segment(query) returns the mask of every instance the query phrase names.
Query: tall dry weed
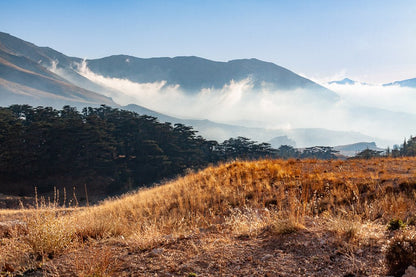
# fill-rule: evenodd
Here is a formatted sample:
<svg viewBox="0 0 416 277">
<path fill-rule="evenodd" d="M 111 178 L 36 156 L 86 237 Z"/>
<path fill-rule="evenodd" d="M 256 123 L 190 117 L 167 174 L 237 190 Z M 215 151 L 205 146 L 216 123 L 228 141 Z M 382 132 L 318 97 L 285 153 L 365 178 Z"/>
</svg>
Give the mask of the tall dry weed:
<svg viewBox="0 0 416 277">
<path fill-rule="evenodd" d="M 30 246 L 34 254 L 43 259 L 48 257 L 50 258 L 71 246 L 75 239 L 75 229 L 71 222 L 70 218 L 65 216 L 60 216 L 53 210 L 48 211 L 42 211 L 36 212 L 31 216 L 26 219 L 28 233 L 24 238 L 26 243 Z"/>
</svg>

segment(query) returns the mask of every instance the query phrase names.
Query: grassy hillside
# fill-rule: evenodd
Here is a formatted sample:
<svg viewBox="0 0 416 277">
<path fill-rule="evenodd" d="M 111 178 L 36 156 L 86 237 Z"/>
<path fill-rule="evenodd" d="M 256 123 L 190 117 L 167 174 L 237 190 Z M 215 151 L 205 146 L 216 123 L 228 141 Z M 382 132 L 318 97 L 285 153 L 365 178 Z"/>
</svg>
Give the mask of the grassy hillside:
<svg viewBox="0 0 416 277">
<path fill-rule="evenodd" d="M 135 274 L 145 276 L 159 274 L 173 276 L 227 276 L 270 275 L 342 276 L 346 274 L 379 276 L 389 273 L 399 275 L 411 264 L 415 265 L 416 257 L 411 250 L 396 247 L 398 242 L 406 241 L 415 246 L 416 178 L 416 158 L 383 159 L 338 161 L 300 160 L 265 160 L 253 162 L 238 161 L 208 168 L 156 187 L 141 190 L 116 199 L 109 199 L 94 207 L 75 207 L 76 199 L 57 197 L 52 203 L 38 199 L 36 210 L 4 210 L 0 211 L 0 264 L 3 274 L 11 274 L 32 270 L 31 276 L 53 275 L 112 276 Z M 72 206 L 64 205 L 70 199 Z"/>
</svg>

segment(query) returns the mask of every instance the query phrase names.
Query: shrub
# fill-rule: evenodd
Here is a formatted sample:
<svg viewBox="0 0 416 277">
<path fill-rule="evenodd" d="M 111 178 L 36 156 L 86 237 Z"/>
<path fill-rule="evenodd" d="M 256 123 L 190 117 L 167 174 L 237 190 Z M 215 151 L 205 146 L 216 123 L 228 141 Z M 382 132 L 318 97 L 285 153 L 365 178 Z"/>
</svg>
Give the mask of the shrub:
<svg viewBox="0 0 416 277">
<path fill-rule="evenodd" d="M 388 224 L 388 230 L 392 231 L 397 230 L 398 230 L 405 227 L 406 226 L 401 219 L 392 219 Z"/>
<path fill-rule="evenodd" d="M 28 218 L 27 223 L 28 229 L 28 233 L 25 238 L 27 243 L 32 249 L 37 256 L 43 259 L 46 257 L 51 257 L 55 254 L 69 247 L 73 241 L 74 237 L 74 230 L 73 225 L 69 224 L 68 217 L 57 216 L 53 210 L 49 211 L 38 211 L 32 218 Z"/>
</svg>

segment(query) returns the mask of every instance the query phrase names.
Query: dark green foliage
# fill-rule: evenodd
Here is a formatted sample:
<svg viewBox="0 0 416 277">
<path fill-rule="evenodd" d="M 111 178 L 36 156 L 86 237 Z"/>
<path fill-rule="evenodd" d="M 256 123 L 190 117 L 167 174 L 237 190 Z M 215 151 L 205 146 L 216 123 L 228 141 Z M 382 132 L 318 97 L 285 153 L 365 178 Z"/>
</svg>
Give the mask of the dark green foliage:
<svg viewBox="0 0 416 277">
<path fill-rule="evenodd" d="M 239 158 L 252 159 L 275 156 L 275 150 L 268 144 L 254 142 L 242 137 L 232 138 L 219 145 L 216 141 L 208 141 L 197 135 L 195 130 L 182 124 L 159 123 L 156 118 L 128 111 L 102 106 L 98 108 L 84 108 L 80 114 L 74 107 L 66 106 L 61 110 L 41 107 L 34 108 L 27 105 L 14 105 L 7 108 L 0 108 L 0 193 L 32 195 L 36 185 L 40 193 L 52 191 L 54 186 L 59 187 L 66 186 L 69 190 L 74 186 L 79 187 L 78 191 L 84 191 L 84 183 L 88 186 L 89 193 L 98 194 L 119 193 L 137 187 L 148 185 L 184 173 L 186 169 L 197 169 L 219 161 Z"/>
<path fill-rule="evenodd" d="M 388 224 L 388 230 L 392 231 L 397 230 L 398 230 L 405 227 L 405 225 L 401 219 L 392 219 Z"/>
<path fill-rule="evenodd" d="M 311 158 L 328 160 L 331 159 L 335 159 L 338 157 L 334 154 L 340 152 L 335 150 L 331 147 L 323 146 L 315 146 L 313 147 L 305 148 L 301 154 L 301 158 Z"/>
<path fill-rule="evenodd" d="M 229 160 L 238 158 L 251 160 L 252 159 L 258 159 L 264 157 L 276 157 L 277 151 L 271 147 L 271 145 L 267 143 L 258 143 L 247 138 L 243 137 L 238 137 L 236 138 L 231 138 L 225 141 L 221 144 L 216 147 L 216 151 L 219 155 L 220 159 L 225 160 Z"/>
<path fill-rule="evenodd" d="M 416 238 L 410 235 L 400 234 L 391 241 L 386 251 L 386 261 L 389 271 L 389 275 L 398 276 L 402 276 L 407 268 L 411 265 L 416 266 Z"/>
<path fill-rule="evenodd" d="M 78 185 L 82 188 L 85 182 L 90 188 L 92 183 L 107 180 L 96 189 L 104 193 L 125 191 L 134 187 L 145 185 L 183 173 L 186 168 L 198 168 L 218 160 L 214 148 L 217 142 L 207 141 L 195 135 L 196 131 L 189 127 L 179 124 L 175 125 L 160 123 L 153 117 L 139 115 L 135 113 L 102 106 L 98 108 L 85 108 L 80 114 L 75 108 L 66 106 L 60 111 L 49 108 L 14 105 L 8 108 L 0 108 L 0 192 L 18 194 L 33 194 L 33 186 L 37 186 L 40 192 L 46 192 L 64 183 L 70 187 Z"/>
<path fill-rule="evenodd" d="M 355 155 L 355 158 L 368 159 L 379 157 L 381 157 L 381 155 L 382 151 L 380 151 L 369 149 L 368 148 L 360 152 Z"/>
<path fill-rule="evenodd" d="M 277 152 L 278 156 L 283 159 L 295 158 L 299 158 L 301 154 L 298 150 L 291 146 L 287 145 L 282 145 L 278 148 Z"/>
<path fill-rule="evenodd" d="M 392 150 L 390 151 L 386 151 L 386 156 L 396 157 L 415 156 L 416 156 L 416 137 L 411 136 L 408 140 L 404 139 L 402 146 L 394 145 Z"/>
</svg>

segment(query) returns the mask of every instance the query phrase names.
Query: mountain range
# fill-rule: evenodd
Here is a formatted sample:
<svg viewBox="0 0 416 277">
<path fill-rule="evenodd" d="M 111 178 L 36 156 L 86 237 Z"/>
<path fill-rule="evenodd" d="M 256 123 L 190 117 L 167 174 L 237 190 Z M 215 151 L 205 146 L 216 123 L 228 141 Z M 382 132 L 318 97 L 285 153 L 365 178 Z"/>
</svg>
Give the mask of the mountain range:
<svg viewBox="0 0 416 277">
<path fill-rule="evenodd" d="M 85 61 L 91 71 L 105 77 L 124 79 L 139 83 L 150 83 L 164 81 L 166 86 L 179 86 L 184 92 L 195 93 L 203 89 L 220 89 L 232 81 L 240 81 L 249 77 L 254 87 L 258 89 L 265 85 L 272 88 L 284 90 L 305 89 L 321 95 L 327 99 L 337 99 L 336 94 L 312 81 L 274 64 L 254 59 L 233 60 L 228 62 L 218 62 L 192 56 L 188 57 L 156 58 L 143 59 L 124 55 L 117 55 L 98 59 Z M 6 96 L 10 103 L 15 97 L 17 103 L 24 91 L 26 103 L 31 96 L 36 104 L 43 102 L 37 100 L 42 97 L 45 105 L 57 103 L 59 106 L 61 99 L 73 103 L 79 102 L 80 107 L 90 104 L 105 104 L 117 106 L 112 100 L 103 98 L 102 93 L 96 93 L 110 90 L 91 81 L 79 74 L 78 67 L 84 60 L 74 57 L 69 57 L 48 47 L 40 47 L 5 33 L 0 33 L 0 68 L 2 101 Z M 45 101 L 48 97 L 53 101 L 49 102 Z"/>
<path fill-rule="evenodd" d="M 411 78 L 413 79 L 408 79 L 400 81 L 396 81 L 391 83 L 384 84 L 383 86 L 398 86 L 405 87 L 416 88 L 416 78 Z"/>
<path fill-rule="evenodd" d="M 416 88 L 416 78 L 411 78 L 413 79 L 408 79 L 399 81 L 395 81 L 390 83 L 382 84 L 382 86 L 386 86 L 384 87 L 391 86 L 398 86 L 403 87 Z M 333 84 L 342 85 L 353 85 L 358 84 L 365 85 L 369 85 L 371 84 L 356 81 L 348 78 L 345 78 L 341 80 L 336 80 L 328 82 L 329 85 Z"/>
<path fill-rule="evenodd" d="M 126 79 L 139 83 L 150 83 L 165 80 L 165 86 L 172 86 L 179 85 L 181 89 L 189 93 L 196 93 L 203 89 L 221 89 L 232 80 L 237 82 L 245 79 L 249 77 L 252 81 L 254 88 L 259 89 L 266 84 L 269 88 L 282 90 L 307 89 L 323 95 L 328 98 L 336 98 L 336 94 L 312 81 L 300 76 L 289 70 L 269 62 L 265 62 L 257 59 L 245 59 L 233 60 L 226 62 L 213 61 L 194 56 L 167 58 L 168 57 L 143 59 L 124 55 L 117 55 L 100 59 L 92 60 L 86 60 L 89 69 L 95 73 L 106 77 Z"/>
</svg>

